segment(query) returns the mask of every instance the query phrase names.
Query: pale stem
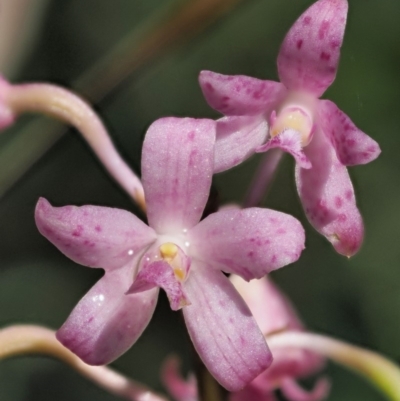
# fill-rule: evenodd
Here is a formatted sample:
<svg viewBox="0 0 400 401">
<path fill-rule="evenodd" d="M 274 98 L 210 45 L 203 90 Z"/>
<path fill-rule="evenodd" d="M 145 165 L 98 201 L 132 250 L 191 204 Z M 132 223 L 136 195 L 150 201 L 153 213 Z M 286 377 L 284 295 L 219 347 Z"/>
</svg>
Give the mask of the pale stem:
<svg viewBox="0 0 400 401">
<path fill-rule="evenodd" d="M 89 104 L 76 95 L 65 89 L 54 85 L 42 83 L 32 83 L 34 84 L 14 85 L 9 85 L 3 96 L 3 100 L 13 113 L 18 114 L 26 112 L 35 112 L 42 113 L 60 120 L 74 126 L 82 135 L 98 157 L 110 174 L 121 186 L 138 204 L 145 211 L 145 205 L 143 188 L 140 180 L 121 157 L 115 148 L 104 125 Z"/>
<path fill-rule="evenodd" d="M 272 352 L 278 348 L 299 348 L 315 352 L 327 357 L 340 364 L 355 371 L 369 380 L 382 392 L 390 399 L 396 401 L 400 401 L 400 368 L 392 362 L 375 352 L 363 349 L 357 346 L 351 345 L 335 339 L 316 334 L 304 332 L 287 332 L 266 337 Z"/>
<path fill-rule="evenodd" d="M 88 365 L 82 361 L 77 356 L 61 345 L 56 338 L 54 331 L 39 326 L 27 325 L 16 325 L 0 330 L 0 359 L 30 354 L 42 354 L 51 356 L 59 359 L 93 382 L 109 392 L 132 401 L 169 401 L 163 396 L 158 394 L 141 384 L 127 378 L 113 370 L 105 366 L 92 366 Z"/>
<path fill-rule="evenodd" d="M 275 173 L 283 155 L 283 152 L 279 149 L 271 149 L 264 155 L 258 168 L 248 189 L 244 203 L 244 207 L 251 207 L 260 205 L 261 201 L 268 191 L 272 183 Z"/>
</svg>

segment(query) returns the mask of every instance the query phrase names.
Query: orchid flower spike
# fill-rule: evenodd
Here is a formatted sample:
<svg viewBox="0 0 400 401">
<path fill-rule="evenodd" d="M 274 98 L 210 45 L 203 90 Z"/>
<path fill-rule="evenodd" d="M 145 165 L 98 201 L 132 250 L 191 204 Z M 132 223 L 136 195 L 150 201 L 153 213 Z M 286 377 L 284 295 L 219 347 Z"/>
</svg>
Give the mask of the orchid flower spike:
<svg viewBox="0 0 400 401">
<path fill-rule="evenodd" d="M 89 105 L 89 104 L 73 93 L 55 85 L 44 83 L 36 83 L 13 85 L 0 76 L 0 130 L 4 129 L 13 124 L 20 113 L 32 112 L 45 114 L 72 125 L 79 131 L 110 174 L 121 186 L 138 204 L 144 211 L 145 203 L 142 184 L 139 179 L 121 157 L 115 148 L 105 127 L 101 120 Z"/>
<path fill-rule="evenodd" d="M 345 166 L 369 163 L 379 155 L 380 149 L 377 143 L 357 128 L 350 119 L 332 101 L 319 99 L 335 79 L 345 27 L 348 7 L 347 0 L 319 0 L 304 12 L 291 28 L 283 41 L 277 60 L 280 82 L 266 81 L 244 76 L 227 76 L 203 70 L 198 78 L 205 97 L 210 106 L 227 116 L 217 121 L 217 135 L 215 172 L 222 171 L 238 164 L 255 152 L 264 152 L 272 148 L 279 148 L 293 155 L 296 161 L 296 185 L 306 214 L 312 225 L 332 243 L 338 253 L 349 256 L 357 252 L 362 242 L 363 234 L 363 223 L 355 202 L 354 190 Z"/>
<path fill-rule="evenodd" d="M 151 125 L 144 140 L 142 158 L 142 177 L 146 201 L 149 226 L 127 211 L 99 206 L 70 206 L 55 208 L 43 199 L 38 201 L 35 217 L 39 231 L 67 256 L 76 262 L 91 267 L 102 267 L 106 274 L 83 298 L 57 333 L 58 340 L 89 364 L 106 364 L 120 356 L 138 339 L 152 317 L 160 287 L 166 292 L 173 310 L 181 309 L 193 344 L 208 369 L 223 386 L 233 392 L 240 389 L 271 365 L 271 355 L 264 338 L 249 310 L 228 279 L 221 271 L 237 274 L 247 280 L 260 277 L 298 259 L 304 247 L 304 230 L 296 219 L 286 214 L 266 209 L 229 209 L 212 214 L 200 221 L 209 194 L 214 166 L 215 121 L 203 119 L 162 118 Z"/>
<path fill-rule="evenodd" d="M 329 382 L 324 378 L 318 380 L 313 390 L 309 392 L 300 387 L 296 380 L 318 373 L 324 367 L 325 359 L 317 354 L 298 348 L 283 348 L 271 349 L 273 354 L 273 361 L 270 367 L 241 391 L 230 395 L 230 401 L 275 401 L 274 391 L 279 388 L 289 401 L 319 401 L 326 398 L 330 389 Z M 265 277 L 259 280 L 254 280 L 250 282 L 246 282 L 238 276 L 232 274 L 230 279 L 239 293 L 246 302 L 265 337 L 284 332 L 301 332 L 305 330 L 303 325 L 289 301 L 271 281 Z"/>
</svg>

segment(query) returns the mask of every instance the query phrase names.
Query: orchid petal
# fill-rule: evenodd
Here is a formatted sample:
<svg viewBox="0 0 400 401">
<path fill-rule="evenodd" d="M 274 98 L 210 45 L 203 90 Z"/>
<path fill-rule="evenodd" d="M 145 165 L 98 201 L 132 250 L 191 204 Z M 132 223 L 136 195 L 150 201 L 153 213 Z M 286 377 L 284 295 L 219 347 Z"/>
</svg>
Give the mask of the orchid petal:
<svg viewBox="0 0 400 401">
<path fill-rule="evenodd" d="M 209 105 L 216 110 L 227 116 L 241 116 L 245 115 L 252 116 L 265 113 L 269 113 L 275 105 L 282 99 L 286 92 L 284 86 L 280 83 L 272 81 L 262 80 L 242 75 L 230 76 L 216 73 L 209 71 L 201 71 L 199 78 L 199 82 L 204 95 Z"/>
<path fill-rule="evenodd" d="M 346 168 L 338 160 L 334 149 L 322 132 L 316 132 L 310 144 L 304 149 L 313 166 L 310 170 L 296 168 L 296 185 L 307 217 L 314 228 L 328 239 L 339 253 L 349 257 L 355 254 L 361 246 L 363 235 L 363 222 L 355 202 L 354 190 Z"/>
<path fill-rule="evenodd" d="M 297 315 L 293 307 L 285 295 L 274 284 L 269 278 L 265 276 L 258 280 L 245 281 L 237 275 L 231 275 L 230 280 L 246 303 L 247 304 L 263 334 L 267 336 L 283 330 L 299 330 L 303 329 L 303 325 Z"/>
<path fill-rule="evenodd" d="M 133 284 L 128 291 L 129 294 L 133 293 L 137 293 L 151 289 L 155 287 L 159 287 L 163 288 L 167 295 L 170 303 L 171 309 L 176 311 L 187 305 L 191 304 L 186 295 L 182 287 L 182 283 L 177 279 L 171 266 L 166 261 L 157 261 L 144 265 L 138 274 Z"/>
<path fill-rule="evenodd" d="M 217 173 L 227 170 L 239 164 L 254 154 L 256 148 L 265 142 L 268 134 L 268 122 L 261 116 L 232 116 L 222 118 L 217 121 L 217 134 L 215 146 L 215 153 L 214 172 Z"/>
<path fill-rule="evenodd" d="M 171 356 L 167 358 L 167 359 L 163 364 L 161 375 L 162 380 L 164 385 L 175 400 L 180 401 L 198 401 L 197 389 L 197 385 L 195 376 L 191 374 L 186 381 L 182 376 L 179 371 L 180 361 L 178 357 Z"/>
<path fill-rule="evenodd" d="M 193 304 L 182 309 L 190 336 L 199 355 L 206 367 L 221 385 L 230 391 L 237 391 L 241 389 L 263 371 L 271 364 L 272 358 L 264 338 L 248 308 L 227 278 L 219 271 L 212 269 L 200 262 L 196 262 L 188 279 L 185 283 L 185 289 Z"/>
<path fill-rule="evenodd" d="M 314 387 L 311 391 L 307 391 L 302 388 L 296 381 L 290 378 L 285 378 L 282 382 L 281 387 L 282 393 L 288 400 L 293 401 L 320 401 L 324 399 L 328 396 L 330 389 L 330 383 L 327 379 L 323 378 L 317 381 Z"/>
<path fill-rule="evenodd" d="M 191 249 L 191 254 L 198 259 L 211 262 L 214 267 L 229 273 L 235 273 L 247 280 L 259 278 L 272 271 L 293 262 L 298 259 L 304 247 L 305 238 L 302 226 L 295 218 L 287 214 L 267 209 L 255 208 L 243 209 L 245 210 L 230 209 L 221 211 L 210 215 L 188 232 L 188 239 Z"/>
<path fill-rule="evenodd" d="M 264 152 L 268 151 L 269 149 L 278 148 L 286 152 L 291 154 L 295 159 L 297 164 L 302 168 L 308 169 L 312 167 L 310 161 L 305 155 L 302 148 L 302 143 L 301 134 L 296 131 L 291 129 L 287 129 L 278 135 L 272 138 L 265 144 L 259 147 L 256 151 L 257 153 Z"/>
<path fill-rule="evenodd" d="M 35 212 L 35 219 L 38 230 L 64 254 L 77 263 L 91 267 L 100 267 L 107 270 L 122 267 L 139 252 L 156 239 L 154 231 L 132 214 L 124 210 L 113 208 L 94 206 L 84 206 L 78 207 L 74 206 L 54 207 L 44 198 L 40 198 L 37 204 Z"/>
<path fill-rule="evenodd" d="M 65 323 L 57 332 L 57 337 L 60 342 L 81 358 L 85 362 L 92 365 L 101 365 L 110 363 L 129 349 L 142 333 L 150 321 L 156 305 L 158 289 L 154 289 L 136 294 L 125 295 L 132 279 L 132 266 L 126 267 L 108 272 L 89 291 L 76 306 Z"/>
<path fill-rule="evenodd" d="M 208 198 L 213 171 L 215 135 L 215 121 L 206 119 L 174 118 L 170 117 L 157 120 L 149 127 L 143 144 L 142 161 L 142 179 L 145 193 L 149 225 L 155 229 L 158 234 L 180 232 L 184 229 L 190 228 L 199 221 Z"/>
<path fill-rule="evenodd" d="M 346 22 L 348 6 L 347 0 L 319 0 L 306 10 L 298 19 L 291 28 L 283 41 L 278 57 L 278 71 L 281 82 L 289 89 L 295 91 L 303 90 L 316 96 L 320 97 L 335 79 Z"/>
<path fill-rule="evenodd" d="M 374 140 L 357 128 L 347 115 L 340 110 L 334 103 L 328 100 L 321 100 L 318 104 L 318 113 L 320 126 L 325 135 L 327 135 L 335 148 L 337 156 L 341 163 L 345 165 L 356 165 L 369 163 L 378 157 L 381 151 L 379 146 Z"/>
</svg>

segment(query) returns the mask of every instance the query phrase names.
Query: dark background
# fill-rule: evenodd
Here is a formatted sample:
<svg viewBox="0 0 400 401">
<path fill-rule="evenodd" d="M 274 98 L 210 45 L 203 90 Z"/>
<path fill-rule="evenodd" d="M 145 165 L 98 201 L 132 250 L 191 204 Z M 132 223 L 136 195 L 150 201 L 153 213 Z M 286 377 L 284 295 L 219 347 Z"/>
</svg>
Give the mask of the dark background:
<svg viewBox="0 0 400 401">
<path fill-rule="evenodd" d="M 280 270 L 272 275 L 291 298 L 310 329 L 376 350 L 400 362 L 400 185 L 400 111 L 399 71 L 400 55 L 400 2 L 396 0 L 350 0 L 350 9 L 338 76 L 323 98 L 332 99 L 363 130 L 379 142 L 383 153 L 375 163 L 350 169 L 359 205 L 365 221 L 366 235 L 362 250 L 350 260 L 336 254 L 329 243 L 312 229 L 303 215 L 294 185 L 293 160 L 285 157 L 265 206 L 293 214 L 302 221 L 307 233 L 307 247 L 298 263 Z M 55 136 L 46 122 L 37 128 L 28 116 L 0 137 L 0 181 L 5 182 L 0 203 L 0 327 L 16 323 L 33 323 L 58 328 L 78 300 L 101 275 L 101 271 L 78 266 L 64 257 L 36 231 L 32 211 L 39 196 L 44 196 L 54 204 L 94 204 L 112 206 L 138 212 L 123 191 L 109 178 L 82 139 L 70 129 L 43 157 L 37 147 L 40 134 L 49 144 Z M 311 4 L 311 0 L 250 0 L 233 7 L 213 24 L 172 49 L 156 54 L 153 61 L 132 69 L 129 79 L 96 104 L 96 108 L 105 121 L 118 148 L 137 172 L 139 166 L 141 143 L 146 129 L 152 121 L 163 116 L 218 117 L 204 102 L 196 77 L 201 69 L 208 69 L 227 74 L 244 74 L 266 79 L 277 79 L 276 59 L 280 44 L 287 30 L 305 8 Z M 139 29 L 139 40 L 144 29 L 158 29 L 153 17 L 172 0 L 54 0 L 48 2 L 38 29 L 36 41 L 28 46 L 23 64 L 8 73 L 17 82 L 36 80 L 53 82 L 72 87 L 77 78 L 116 46 L 126 34 Z M 0 399 L 16 401 L 81 400 L 116 400 L 59 362 L 45 358 L 25 357 L 0 362 Z M 185 368 L 190 369 L 191 351 L 180 316 L 169 309 L 166 299 L 162 296 L 155 317 L 137 344 L 112 366 L 133 378 L 162 390 L 159 378 L 160 362 L 172 351 L 185 359 Z M 376 401 L 385 399 L 359 377 L 331 363 L 327 371 L 333 382 L 331 401 Z M 239 167 L 215 177 L 215 186 L 223 203 L 242 200 L 259 158 L 255 157 Z M 18 167 L 36 153 L 38 160 L 18 181 Z M 20 132 L 28 132 L 17 152 L 13 147 Z M 103 83 L 100 75 L 96 82 Z"/>
</svg>

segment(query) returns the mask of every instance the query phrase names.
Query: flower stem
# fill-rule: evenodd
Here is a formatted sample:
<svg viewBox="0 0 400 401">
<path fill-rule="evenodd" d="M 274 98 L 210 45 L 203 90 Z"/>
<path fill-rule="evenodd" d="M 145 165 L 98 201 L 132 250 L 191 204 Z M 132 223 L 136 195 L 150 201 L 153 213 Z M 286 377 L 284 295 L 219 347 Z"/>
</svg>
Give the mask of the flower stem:
<svg viewBox="0 0 400 401">
<path fill-rule="evenodd" d="M 272 149 L 264 155 L 258 168 L 248 189 L 244 203 L 244 207 L 249 207 L 258 206 L 268 191 L 272 183 L 275 173 L 284 153 L 279 149 Z"/>
<path fill-rule="evenodd" d="M 52 356 L 62 361 L 70 366 L 78 372 L 104 389 L 115 395 L 134 401 L 167 401 L 167 398 L 154 392 L 145 386 L 127 378 L 113 370 L 105 366 L 92 366 L 88 365 L 62 345 L 56 340 L 54 331 L 39 326 L 27 325 L 16 325 L 0 330 L 0 359 L 29 354 L 43 354 Z"/>
<path fill-rule="evenodd" d="M 396 401 L 400 401 L 400 368 L 392 362 L 384 357 L 372 351 L 363 349 L 357 346 L 351 345 L 335 339 L 316 334 L 301 332 L 285 332 L 287 333 L 276 334 L 268 337 L 268 343 L 273 354 L 274 349 L 283 348 L 300 348 L 315 352 L 325 356 L 342 365 L 353 370 L 372 382 L 377 388 L 391 400 Z"/>
<path fill-rule="evenodd" d="M 54 85 L 42 83 L 34 83 L 36 84 L 12 85 L 7 85 L 3 95 L 3 101 L 13 113 L 16 115 L 26 112 L 36 112 L 45 114 L 72 125 L 79 131 L 96 154 L 109 173 L 136 202 L 145 211 L 144 193 L 142 185 L 139 179 L 121 157 L 115 148 L 103 123 L 90 106 L 78 96 L 67 90 Z"/>
</svg>

